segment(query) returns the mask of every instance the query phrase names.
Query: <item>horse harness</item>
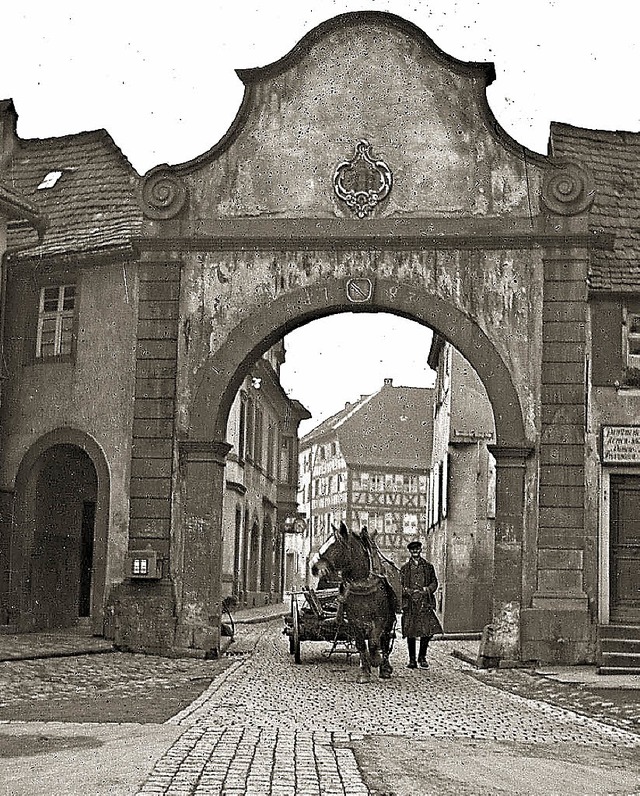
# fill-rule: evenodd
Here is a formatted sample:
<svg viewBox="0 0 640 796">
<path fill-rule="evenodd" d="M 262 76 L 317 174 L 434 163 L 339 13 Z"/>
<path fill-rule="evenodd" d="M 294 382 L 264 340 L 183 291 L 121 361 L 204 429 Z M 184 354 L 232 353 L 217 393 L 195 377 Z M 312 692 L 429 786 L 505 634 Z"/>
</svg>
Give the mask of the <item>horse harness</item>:
<svg viewBox="0 0 640 796">
<path fill-rule="evenodd" d="M 366 579 L 358 580 L 347 580 L 343 581 L 345 585 L 344 591 L 338 598 L 338 621 L 342 621 L 344 609 L 347 598 L 351 595 L 361 597 L 373 595 L 382 585 L 384 589 L 385 580 L 383 576 L 372 572 Z M 397 617 L 394 616 L 393 624 L 390 633 L 389 655 L 392 651 L 396 635 L 395 631 L 397 623 Z"/>
</svg>

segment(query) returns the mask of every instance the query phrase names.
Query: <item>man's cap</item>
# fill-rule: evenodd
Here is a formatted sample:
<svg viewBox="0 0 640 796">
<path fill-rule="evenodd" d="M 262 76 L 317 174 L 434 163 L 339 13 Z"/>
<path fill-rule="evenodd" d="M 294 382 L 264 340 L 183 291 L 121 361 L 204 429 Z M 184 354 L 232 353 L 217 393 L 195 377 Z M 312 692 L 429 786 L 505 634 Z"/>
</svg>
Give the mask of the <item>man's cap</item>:
<svg viewBox="0 0 640 796">
<path fill-rule="evenodd" d="M 419 541 L 411 541 L 407 546 L 408 551 L 421 550 L 422 548 L 422 543 Z"/>
</svg>

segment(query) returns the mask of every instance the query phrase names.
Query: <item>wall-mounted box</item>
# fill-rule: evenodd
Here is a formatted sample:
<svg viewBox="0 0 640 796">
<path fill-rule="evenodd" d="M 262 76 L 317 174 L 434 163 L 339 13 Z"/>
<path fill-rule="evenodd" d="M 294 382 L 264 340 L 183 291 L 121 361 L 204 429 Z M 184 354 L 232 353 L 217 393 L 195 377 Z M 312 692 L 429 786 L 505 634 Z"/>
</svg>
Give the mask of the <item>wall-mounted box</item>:
<svg viewBox="0 0 640 796">
<path fill-rule="evenodd" d="M 133 579 L 142 579 L 147 580 L 160 578 L 158 571 L 158 555 L 157 551 L 149 550 L 129 551 L 127 558 L 127 571 L 126 576 Z"/>
</svg>

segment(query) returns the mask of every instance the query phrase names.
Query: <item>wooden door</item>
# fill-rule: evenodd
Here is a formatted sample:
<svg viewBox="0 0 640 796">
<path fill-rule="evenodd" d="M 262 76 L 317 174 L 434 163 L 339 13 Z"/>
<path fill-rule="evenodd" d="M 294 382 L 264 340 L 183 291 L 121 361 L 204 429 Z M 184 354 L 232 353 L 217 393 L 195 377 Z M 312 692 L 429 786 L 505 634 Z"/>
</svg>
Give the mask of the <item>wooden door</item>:
<svg viewBox="0 0 640 796">
<path fill-rule="evenodd" d="M 612 476 L 610 482 L 611 503 L 610 508 L 610 622 L 640 624 L 640 476 Z"/>
</svg>

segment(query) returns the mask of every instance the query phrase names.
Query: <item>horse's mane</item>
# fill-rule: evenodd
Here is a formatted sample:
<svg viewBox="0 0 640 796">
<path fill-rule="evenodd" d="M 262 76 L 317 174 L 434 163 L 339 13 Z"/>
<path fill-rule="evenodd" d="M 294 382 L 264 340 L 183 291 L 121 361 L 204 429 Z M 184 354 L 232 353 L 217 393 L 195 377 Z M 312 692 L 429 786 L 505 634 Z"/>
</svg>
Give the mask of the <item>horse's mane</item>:
<svg viewBox="0 0 640 796">
<path fill-rule="evenodd" d="M 368 549 L 372 556 L 377 556 L 381 563 L 391 568 L 399 573 L 400 571 L 399 567 L 389 558 L 383 554 L 374 537 L 370 535 L 366 526 L 363 526 L 359 536 L 364 546 Z"/>
</svg>

